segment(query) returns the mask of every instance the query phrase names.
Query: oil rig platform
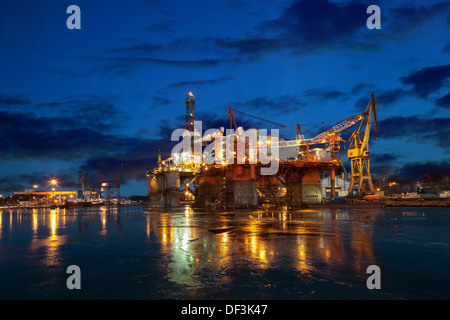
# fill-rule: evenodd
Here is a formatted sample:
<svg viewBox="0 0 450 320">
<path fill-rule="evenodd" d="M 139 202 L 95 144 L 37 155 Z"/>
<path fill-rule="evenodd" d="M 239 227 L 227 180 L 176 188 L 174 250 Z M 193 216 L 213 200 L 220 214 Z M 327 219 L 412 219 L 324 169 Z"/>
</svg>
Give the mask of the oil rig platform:
<svg viewBox="0 0 450 320">
<path fill-rule="evenodd" d="M 279 150 L 275 153 L 269 153 L 271 164 L 252 158 L 251 147 L 244 143 L 244 151 L 239 153 L 234 142 L 239 139 L 238 132 L 243 132 L 243 127 L 237 127 L 234 112 L 253 117 L 248 114 L 229 107 L 230 123 L 231 140 L 223 138 L 224 128 L 219 129 L 213 134 L 195 135 L 195 95 L 189 91 L 186 95 L 186 108 L 185 133 L 193 133 L 190 147 L 180 152 L 172 153 L 171 157 L 162 160 L 160 151 L 158 157 L 158 165 L 153 171 L 148 171 L 150 204 L 163 208 L 178 208 L 185 202 L 190 202 L 193 206 L 218 211 L 246 208 L 253 209 L 262 206 L 282 205 L 293 208 L 323 202 L 320 182 L 322 174 L 329 172 L 331 180 L 331 197 L 335 198 L 335 171 L 343 169 L 343 161 L 340 157 L 340 142 L 344 141 L 339 133 L 359 123 L 359 128 L 354 131 L 349 141 L 348 159 L 351 163 L 351 180 L 350 191 L 356 194 L 367 193 L 374 193 L 370 172 L 369 153 L 369 137 L 372 124 L 377 132 L 378 103 L 372 93 L 366 109 L 363 113 L 348 118 L 329 129 L 310 139 L 305 138 L 300 125 L 296 126 L 296 140 L 283 140 L 273 136 L 258 142 L 256 148 L 273 146 Z M 200 161 L 194 151 L 194 142 L 200 138 L 202 147 Z M 233 158 L 225 157 L 226 144 L 232 142 Z M 264 174 L 264 170 L 275 164 L 278 168 L 274 174 Z M 215 162 L 205 161 L 205 155 L 215 158 Z M 277 123 L 253 116 L 260 120 L 285 127 Z M 203 148 L 209 141 L 213 141 L 209 148 Z"/>
</svg>

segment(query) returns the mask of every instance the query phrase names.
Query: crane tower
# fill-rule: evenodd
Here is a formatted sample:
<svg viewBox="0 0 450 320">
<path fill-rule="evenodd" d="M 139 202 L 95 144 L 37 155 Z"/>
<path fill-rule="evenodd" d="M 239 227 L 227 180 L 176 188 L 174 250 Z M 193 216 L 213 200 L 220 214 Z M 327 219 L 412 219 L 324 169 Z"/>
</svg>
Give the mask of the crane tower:
<svg viewBox="0 0 450 320">
<path fill-rule="evenodd" d="M 356 184 L 357 188 L 356 194 L 360 195 L 362 190 L 363 183 L 366 181 L 372 194 L 374 193 L 374 190 L 370 172 L 369 151 L 369 141 L 372 119 L 373 118 L 375 132 L 378 132 L 377 113 L 375 106 L 379 104 L 372 92 L 365 114 L 367 115 L 365 131 L 363 137 L 361 137 L 361 129 L 365 116 L 361 121 L 359 128 L 353 133 L 349 140 L 350 144 L 348 151 L 348 158 L 351 162 L 351 179 L 349 188 L 349 192 L 352 192 L 355 184 Z"/>
</svg>

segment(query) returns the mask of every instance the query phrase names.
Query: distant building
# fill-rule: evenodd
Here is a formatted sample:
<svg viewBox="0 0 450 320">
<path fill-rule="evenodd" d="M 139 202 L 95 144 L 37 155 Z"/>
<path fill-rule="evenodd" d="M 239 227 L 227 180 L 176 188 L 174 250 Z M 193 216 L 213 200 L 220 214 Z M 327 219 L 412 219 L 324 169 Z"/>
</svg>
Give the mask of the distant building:
<svg viewBox="0 0 450 320">
<path fill-rule="evenodd" d="M 335 187 L 336 197 L 343 197 L 347 196 L 349 191 L 350 181 L 339 176 L 335 176 Z M 331 198 L 331 179 L 330 175 L 325 177 L 321 178 L 321 189 L 322 197 L 325 198 Z"/>
</svg>

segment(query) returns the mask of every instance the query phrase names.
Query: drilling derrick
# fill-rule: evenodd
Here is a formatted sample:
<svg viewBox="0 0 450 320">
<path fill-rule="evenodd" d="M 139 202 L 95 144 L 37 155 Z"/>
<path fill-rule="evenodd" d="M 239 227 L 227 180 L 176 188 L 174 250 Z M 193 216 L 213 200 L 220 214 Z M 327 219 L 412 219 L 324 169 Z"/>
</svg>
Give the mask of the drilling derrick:
<svg viewBox="0 0 450 320">
<path fill-rule="evenodd" d="M 192 92 L 188 92 L 187 94 L 186 92 L 186 109 L 185 126 L 185 130 L 192 131 L 194 131 L 194 121 L 196 120 L 195 101 L 195 97 L 193 93 Z"/>
</svg>

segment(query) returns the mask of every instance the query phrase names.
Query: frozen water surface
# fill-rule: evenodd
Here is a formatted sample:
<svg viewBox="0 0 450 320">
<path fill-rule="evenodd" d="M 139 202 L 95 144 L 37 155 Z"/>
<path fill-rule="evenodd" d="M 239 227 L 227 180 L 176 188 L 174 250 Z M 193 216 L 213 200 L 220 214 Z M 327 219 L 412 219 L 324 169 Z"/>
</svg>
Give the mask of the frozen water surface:
<svg viewBox="0 0 450 320">
<path fill-rule="evenodd" d="M 193 211 L 187 207 L 174 212 L 160 211 L 142 206 L 122 206 L 51 210 L 47 209 L 3 210 L 0 214 L 0 299 L 273 299 L 449 299 L 448 288 L 450 282 L 450 211 L 444 208 L 339 209 L 291 210 L 210 213 Z M 81 290 L 69 290 L 66 286 L 67 275 L 66 270 L 69 265 L 78 265 L 81 270 Z M 366 281 L 369 276 L 366 272 L 368 265 L 378 265 L 381 270 L 381 290 L 368 290 Z"/>
</svg>

